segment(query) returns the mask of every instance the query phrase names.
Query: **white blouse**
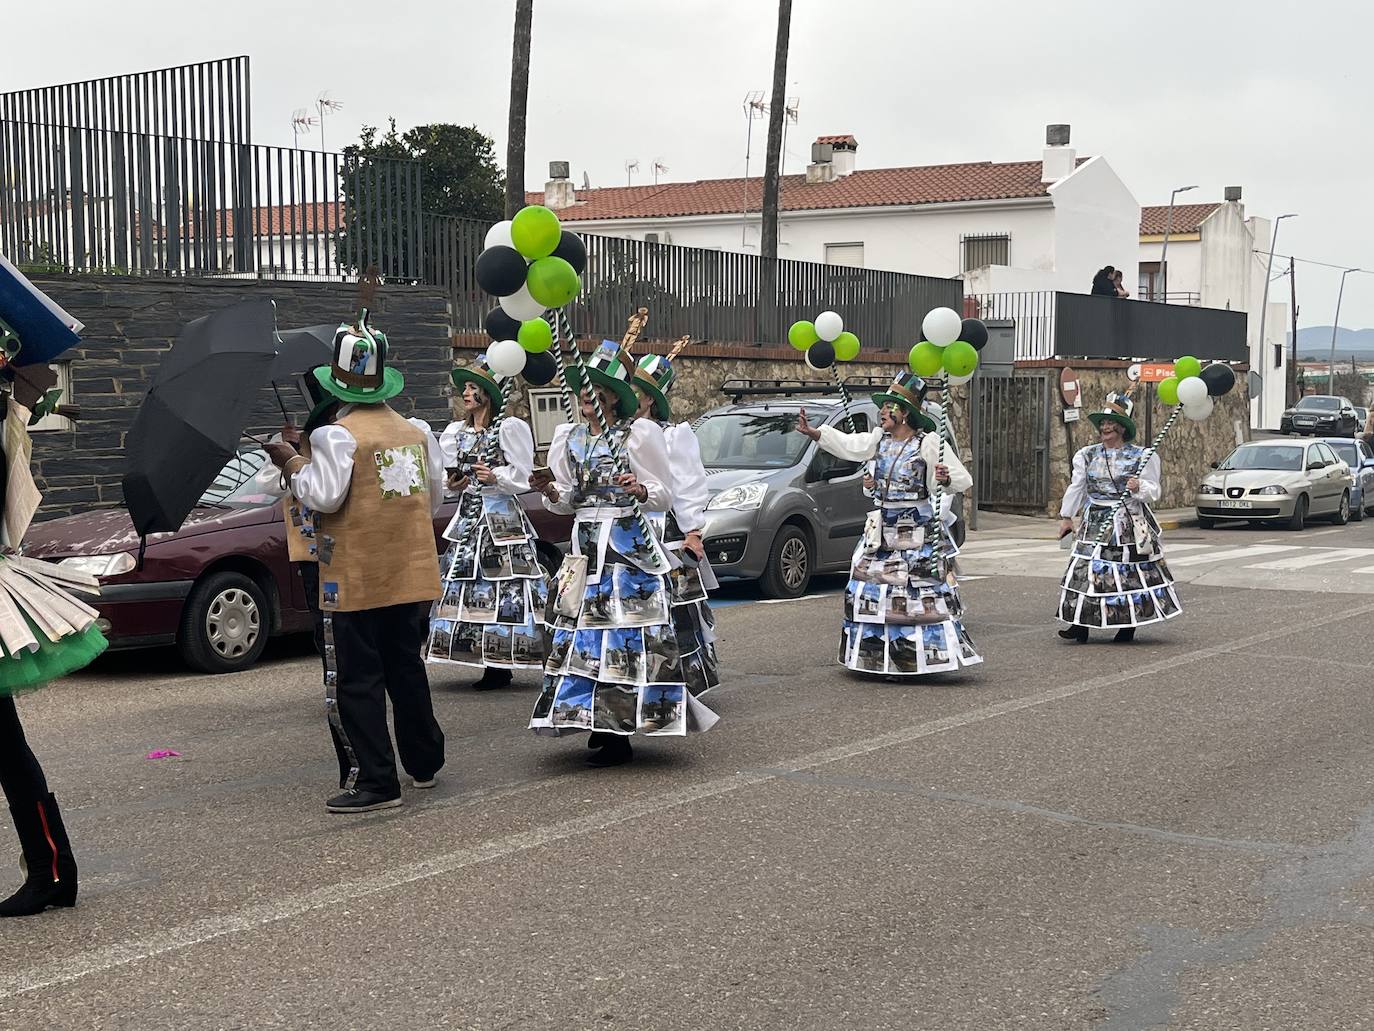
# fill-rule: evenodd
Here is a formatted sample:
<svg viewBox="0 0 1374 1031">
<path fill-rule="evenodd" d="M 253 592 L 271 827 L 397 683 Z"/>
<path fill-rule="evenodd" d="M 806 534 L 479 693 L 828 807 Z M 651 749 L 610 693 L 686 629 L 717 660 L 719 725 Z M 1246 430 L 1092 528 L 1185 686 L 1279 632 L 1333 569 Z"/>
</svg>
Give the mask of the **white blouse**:
<svg viewBox="0 0 1374 1031">
<path fill-rule="evenodd" d="M 675 493 L 672 508 L 678 527 L 684 534 L 704 528 L 706 507 L 710 498 L 706 481 L 706 474 L 700 454 L 699 441 L 691 427 L 686 422 L 667 427 L 664 431 L 671 469 L 671 482 Z"/>
<path fill-rule="evenodd" d="M 651 420 L 637 419 L 631 425 L 625 451 L 628 467 L 647 491 L 647 500 L 640 504 L 645 511 L 666 512 L 672 503 L 673 496 L 669 485 L 672 481 L 672 471 L 663 430 Z M 559 498 L 555 503 L 543 494 L 543 503 L 548 510 L 562 514 L 572 513 L 577 509 L 572 500 L 576 477 L 568 447 L 568 436 L 573 428 L 573 424 L 562 424 L 556 427 L 549 454 L 549 466 Z"/>
<path fill-rule="evenodd" d="M 337 512 L 344 504 L 350 487 L 357 442 L 346 428 L 336 423 L 317 428 L 310 434 L 311 460 L 291 477 L 290 488 L 293 495 L 310 509 L 327 514 Z M 444 464 L 439 443 L 428 424 L 418 419 L 409 419 L 412 425 L 424 431 L 425 436 L 429 490 L 432 513 L 437 514 L 443 502 Z M 341 417 L 354 406 L 345 404 L 338 412 Z"/>
<path fill-rule="evenodd" d="M 1088 499 L 1087 478 L 1087 454 L 1095 445 L 1090 445 L 1075 452 L 1073 462 L 1072 477 L 1061 504 L 1060 513 L 1061 518 L 1070 518 L 1080 513 Z M 1147 461 L 1143 469 L 1136 475 L 1140 481 L 1139 489 L 1131 493 L 1132 498 L 1149 503 L 1157 501 L 1160 496 L 1160 482 L 1161 468 L 1158 454 L 1154 453 Z"/>
<path fill-rule="evenodd" d="M 879 427 L 863 433 L 846 434 L 831 426 L 820 426 L 820 446 L 829 453 L 846 461 L 865 462 L 875 457 L 885 431 Z M 940 439 L 937 433 L 925 432 L 921 436 L 920 453 L 926 468 L 926 486 L 928 494 L 934 497 L 937 485 L 935 467 L 940 461 Z M 949 470 L 950 483 L 942 488 L 946 494 L 962 493 L 972 486 L 972 478 L 952 449 L 947 446 L 943 461 Z"/>
<path fill-rule="evenodd" d="M 501 493 L 515 495 L 528 491 L 535 451 L 534 440 L 529 425 L 520 418 L 505 417 L 498 430 L 499 447 L 506 464 L 493 467 L 492 471 L 496 478 L 495 484 L 483 486 Z M 458 460 L 458 435 L 467 429 L 466 421 L 450 422 L 440 436 L 439 443 L 446 469 L 456 467 Z"/>
</svg>

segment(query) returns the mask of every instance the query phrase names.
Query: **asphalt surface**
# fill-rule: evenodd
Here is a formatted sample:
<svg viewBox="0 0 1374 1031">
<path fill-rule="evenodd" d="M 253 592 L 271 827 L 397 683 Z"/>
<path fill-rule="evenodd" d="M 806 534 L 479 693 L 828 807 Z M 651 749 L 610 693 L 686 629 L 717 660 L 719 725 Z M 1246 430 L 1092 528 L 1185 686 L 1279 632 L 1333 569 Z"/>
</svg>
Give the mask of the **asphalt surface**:
<svg viewBox="0 0 1374 1031">
<path fill-rule="evenodd" d="M 1273 569 L 1252 586 L 1183 583 L 1184 617 L 1142 632 L 1135 645 L 1068 645 L 1055 638 L 1053 574 L 979 556 L 1036 536 L 1016 527 L 971 536 L 968 625 L 987 662 L 966 672 L 906 681 L 859 678 L 836 667 L 837 597 L 758 605 L 748 586 L 727 587 L 718 620 L 726 684 L 707 698 L 724 719 L 706 736 L 636 743 L 637 762 L 611 771 L 585 769 L 583 739 L 538 740 L 524 730 L 535 680 L 501 693 L 471 693 L 462 670 L 441 669 L 432 677 L 450 760 L 434 792 L 406 791 L 406 808 L 359 818 L 325 813 L 333 764 L 319 699 L 318 666 L 302 641 L 282 642 L 255 671 L 216 679 L 187 675 L 168 654 L 120 655 L 22 702 L 24 718 L 67 812 L 84 878 L 77 910 L 0 925 L 0 1028 L 912 1028 L 931 1029 L 1358 1028 L 1374 1026 L 1374 738 L 1366 644 L 1374 602 L 1349 576 L 1286 591 Z M 1312 548 L 1374 548 L 1374 522 L 1303 541 Z M 1234 551 L 1253 531 L 1171 531 L 1169 543 L 1205 539 Z M 181 758 L 145 759 L 155 749 L 176 749 Z M 6 827 L 0 854 L 15 850 Z"/>
</svg>

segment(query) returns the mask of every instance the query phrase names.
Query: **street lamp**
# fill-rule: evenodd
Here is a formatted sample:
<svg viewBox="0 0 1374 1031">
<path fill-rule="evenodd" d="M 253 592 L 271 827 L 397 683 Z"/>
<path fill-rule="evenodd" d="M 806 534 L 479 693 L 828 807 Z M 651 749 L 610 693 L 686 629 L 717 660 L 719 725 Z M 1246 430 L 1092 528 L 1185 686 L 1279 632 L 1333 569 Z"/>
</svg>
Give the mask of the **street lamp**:
<svg viewBox="0 0 1374 1031">
<path fill-rule="evenodd" d="M 1334 376 L 1335 352 L 1339 321 L 1339 317 L 1345 279 L 1351 272 L 1361 272 L 1365 270 L 1357 268 L 1343 270 L 1341 278 L 1332 330 L 1332 336 L 1329 360 L 1328 381 L 1328 393 L 1334 394 Z"/>
<path fill-rule="evenodd" d="M 1177 188 L 1171 192 L 1169 204 L 1166 214 L 1166 222 L 1161 252 L 1160 264 L 1162 288 L 1161 300 L 1167 304 L 1167 250 L 1171 228 L 1172 213 L 1175 203 L 1176 196 L 1181 193 L 1196 189 L 1196 184 Z"/>
<path fill-rule="evenodd" d="M 1264 358 L 1265 334 L 1265 324 L 1267 316 L 1267 300 L 1272 273 L 1273 261 L 1279 227 L 1280 223 L 1287 218 L 1296 217 L 1296 213 L 1287 213 L 1279 216 L 1274 220 L 1274 224 L 1261 304 L 1261 318 L 1258 339 L 1260 359 Z M 1261 375 L 1260 398 L 1260 414 L 1262 419 L 1264 410 L 1263 406 L 1264 384 L 1267 380 L 1267 376 Z M 1266 367 L 1261 360 L 1261 369 Z"/>
</svg>

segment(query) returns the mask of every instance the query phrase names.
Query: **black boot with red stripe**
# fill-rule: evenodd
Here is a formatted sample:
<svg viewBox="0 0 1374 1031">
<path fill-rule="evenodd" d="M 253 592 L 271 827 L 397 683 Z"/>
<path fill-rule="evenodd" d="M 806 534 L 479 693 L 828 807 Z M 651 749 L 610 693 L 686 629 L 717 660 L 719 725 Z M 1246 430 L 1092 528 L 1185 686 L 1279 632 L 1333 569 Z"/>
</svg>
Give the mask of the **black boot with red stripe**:
<svg viewBox="0 0 1374 1031">
<path fill-rule="evenodd" d="M 0 918 L 32 916 L 50 908 L 69 908 L 75 906 L 77 895 L 77 867 L 55 797 L 49 794 L 37 800 L 10 807 L 21 843 L 26 879 L 19 891 L 0 904 Z"/>
</svg>

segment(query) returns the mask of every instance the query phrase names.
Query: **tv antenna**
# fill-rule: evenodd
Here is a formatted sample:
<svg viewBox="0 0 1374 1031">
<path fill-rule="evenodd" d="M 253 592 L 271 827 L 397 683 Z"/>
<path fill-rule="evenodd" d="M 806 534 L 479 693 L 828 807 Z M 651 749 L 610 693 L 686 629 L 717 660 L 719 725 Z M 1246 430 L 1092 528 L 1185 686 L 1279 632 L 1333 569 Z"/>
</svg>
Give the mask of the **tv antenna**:
<svg viewBox="0 0 1374 1031">
<path fill-rule="evenodd" d="M 324 124 L 326 115 L 343 109 L 342 103 L 331 98 L 328 90 L 321 92 L 316 99 L 315 104 L 319 114 L 319 122 L 321 129 L 321 149 L 324 150 L 325 142 Z"/>
<path fill-rule="evenodd" d="M 764 99 L 765 95 L 764 91 L 757 90 L 749 92 L 744 99 L 743 108 L 746 118 L 746 149 L 743 188 L 743 206 L 742 244 L 746 241 L 749 206 L 749 169 L 752 151 L 752 128 L 754 121 L 761 119 L 767 115 L 770 106 Z"/>
<path fill-rule="evenodd" d="M 305 108 L 298 108 L 293 113 L 291 122 L 293 134 L 293 149 L 299 149 L 299 136 L 311 132 L 313 127 L 317 122 L 316 118 L 308 114 Z"/>
<path fill-rule="evenodd" d="M 655 159 L 653 166 L 653 176 L 654 184 L 657 185 L 660 174 L 668 174 L 669 168 L 660 159 Z"/>
<path fill-rule="evenodd" d="M 627 159 L 625 163 L 625 168 L 627 175 L 627 186 L 632 185 L 632 180 L 633 174 L 639 170 L 640 164 L 638 159 Z"/>
<path fill-rule="evenodd" d="M 584 169 L 583 178 L 583 189 L 587 191 L 591 190 L 591 186 L 588 173 Z"/>
<path fill-rule="evenodd" d="M 782 145 L 779 160 L 779 176 L 785 174 L 787 127 L 799 123 L 799 98 L 794 96 L 786 99 L 785 103 L 782 136 Z"/>
</svg>

